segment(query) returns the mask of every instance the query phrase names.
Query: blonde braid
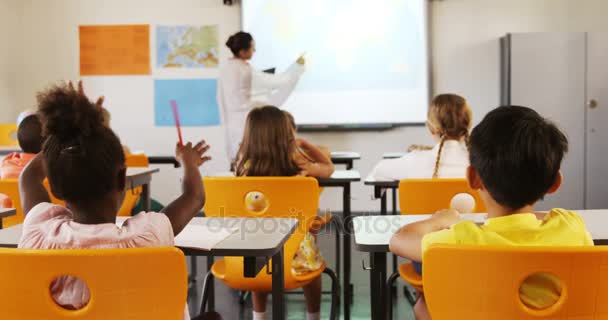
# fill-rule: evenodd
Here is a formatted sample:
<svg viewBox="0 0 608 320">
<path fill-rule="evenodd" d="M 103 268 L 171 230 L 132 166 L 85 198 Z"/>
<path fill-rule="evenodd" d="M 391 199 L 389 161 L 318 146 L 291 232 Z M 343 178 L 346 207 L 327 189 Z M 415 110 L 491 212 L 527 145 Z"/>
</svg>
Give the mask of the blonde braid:
<svg viewBox="0 0 608 320">
<path fill-rule="evenodd" d="M 438 178 L 438 173 L 440 162 L 442 150 L 444 146 L 444 144 L 446 140 L 446 136 L 444 135 L 442 135 L 436 160 L 434 171 L 432 178 L 434 179 Z"/>
</svg>

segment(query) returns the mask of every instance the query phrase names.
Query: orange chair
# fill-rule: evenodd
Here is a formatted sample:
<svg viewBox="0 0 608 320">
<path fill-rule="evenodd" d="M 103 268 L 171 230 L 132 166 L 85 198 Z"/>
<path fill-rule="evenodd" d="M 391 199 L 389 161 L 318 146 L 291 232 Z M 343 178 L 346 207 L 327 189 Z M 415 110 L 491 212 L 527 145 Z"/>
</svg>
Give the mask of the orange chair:
<svg viewBox="0 0 608 320">
<path fill-rule="evenodd" d="M 18 142 L 16 138 L 17 129 L 17 125 L 12 123 L 10 124 L 0 124 L 0 146 L 13 147 L 18 147 Z"/>
<path fill-rule="evenodd" d="M 17 210 L 16 215 L 4 218 L 3 218 L 2 222 L 4 228 L 16 225 L 22 223 L 24 219 L 24 213 L 21 205 L 20 198 L 18 183 L 18 179 L 5 179 L 0 181 L 0 194 L 6 195 L 11 202 L 11 206 Z"/>
<path fill-rule="evenodd" d="M 3 319 L 91 319 L 127 319 L 131 320 L 144 319 L 182 319 L 185 310 L 187 294 L 187 275 L 184 256 L 180 250 L 171 247 L 160 248 L 105 249 L 87 250 L 45 250 L 23 249 L 0 249 L 0 282 L 2 286 L 0 293 L 0 307 Z M 67 310 L 56 304 L 51 295 L 49 289 L 53 280 L 62 275 L 76 276 L 87 284 L 90 292 L 90 302 L 80 310 Z"/>
<path fill-rule="evenodd" d="M 566 320 L 593 319 L 608 319 L 608 305 L 604 303 L 608 294 L 608 283 L 604 277 L 608 269 L 608 247 L 601 246 L 591 247 L 532 247 L 432 245 L 424 255 L 423 275 L 426 303 L 433 319 L 507 320 L 558 319 Z M 529 276 L 538 273 L 548 273 L 557 277 L 561 282 L 562 292 L 557 302 L 546 309 L 540 310 L 531 309 L 523 304 L 519 296 L 520 285 Z"/>
<path fill-rule="evenodd" d="M 204 209 L 205 215 L 209 217 L 273 217 L 298 218 L 300 225 L 284 245 L 285 290 L 290 290 L 303 287 L 325 272 L 332 278 L 332 296 L 331 319 L 337 319 L 338 282 L 335 273 L 324 264 L 319 270 L 301 275 L 292 274 L 292 261 L 297 250 L 306 233 L 314 222 L 317 214 L 319 198 L 319 189 L 317 180 L 313 178 L 295 177 L 207 177 L 203 179 L 205 187 L 207 200 Z M 243 291 L 271 291 L 272 279 L 264 267 L 255 278 L 244 278 L 243 257 L 226 257 L 214 263 L 206 278 L 201 313 L 205 311 L 206 294 L 211 276 L 215 277 L 231 288 Z"/>
<path fill-rule="evenodd" d="M 143 154 L 130 154 L 126 155 L 126 166 L 129 167 L 149 167 L 150 164 L 147 156 Z"/>
<path fill-rule="evenodd" d="M 402 215 L 419 214 L 433 214 L 436 212 L 450 207 L 450 202 L 455 195 L 463 193 L 469 194 L 475 199 L 475 207 L 472 213 L 481 213 L 486 211 L 485 205 L 476 190 L 471 189 L 466 179 L 406 179 L 399 182 L 399 200 L 400 210 Z"/>
<path fill-rule="evenodd" d="M 125 196 L 123 203 L 117 215 L 120 216 L 131 216 L 133 209 L 137 203 L 143 190 L 143 187 L 137 187 L 126 191 Z M 149 167 L 149 161 L 148 157 L 142 154 L 127 154 L 126 157 L 126 167 Z"/>
<path fill-rule="evenodd" d="M 485 205 L 476 190 L 471 189 L 466 179 L 406 179 L 399 182 L 399 200 L 400 210 L 402 215 L 418 214 L 433 214 L 440 210 L 449 208 L 451 201 L 456 195 L 464 193 L 472 196 L 475 201 L 473 213 L 481 213 L 486 211 Z M 414 268 L 413 263 L 405 263 L 400 265 L 397 272 L 392 274 L 388 280 L 388 311 L 389 317 L 392 313 L 392 286 L 397 277 L 401 277 L 415 289 L 422 293 L 422 277 Z M 409 302 L 413 304 L 414 300 L 406 293 Z"/>
</svg>

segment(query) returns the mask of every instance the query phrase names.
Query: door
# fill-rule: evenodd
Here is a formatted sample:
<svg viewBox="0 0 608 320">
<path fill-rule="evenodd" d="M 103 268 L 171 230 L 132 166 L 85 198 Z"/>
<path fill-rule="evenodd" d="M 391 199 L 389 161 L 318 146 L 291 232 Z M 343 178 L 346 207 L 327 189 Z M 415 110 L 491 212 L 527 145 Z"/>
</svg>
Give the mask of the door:
<svg viewBox="0 0 608 320">
<path fill-rule="evenodd" d="M 543 116 L 553 121 L 567 134 L 569 142 L 569 151 L 562 165 L 562 172 L 564 176 L 564 181 L 561 188 L 553 195 L 548 195 L 543 202 L 538 205 L 539 209 L 547 209 L 555 207 L 562 207 L 576 209 L 584 208 L 585 192 L 585 155 L 585 60 L 586 55 L 585 44 L 586 37 L 585 33 L 519 33 L 511 35 L 511 72 L 510 76 L 511 104 L 525 106 L 535 109 Z"/>
<path fill-rule="evenodd" d="M 608 32 L 592 32 L 587 34 L 587 131 L 586 184 L 586 207 L 590 209 L 603 209 L 608 208 L 608 60 Z"/>
</svg>

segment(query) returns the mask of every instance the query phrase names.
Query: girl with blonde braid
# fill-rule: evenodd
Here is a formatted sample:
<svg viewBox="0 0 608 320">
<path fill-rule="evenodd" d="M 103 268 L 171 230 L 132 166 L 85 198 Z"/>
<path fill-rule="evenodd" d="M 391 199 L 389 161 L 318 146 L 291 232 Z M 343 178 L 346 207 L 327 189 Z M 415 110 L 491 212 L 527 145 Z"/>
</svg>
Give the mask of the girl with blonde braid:
<svg viewBox="0 0 608 320">
<path fill-rule="evenodd" d="M 402 157 L 397 159 L 386 159 L 379 162 L 373 170 L 371 176 L 377 180 L 399 180 L 411 178 L 464 178 L 469 164 L 467 148 L 466 144 L 472 122 L 472 112 L 467 102 L 463 97 L 453 94 L 441 94 L 434 98 L 429 108 L 426 125 L 436 144 L 434 147 L 425 148 L 418 146 L 410 147 L 410 151 Z"/>
</svg>

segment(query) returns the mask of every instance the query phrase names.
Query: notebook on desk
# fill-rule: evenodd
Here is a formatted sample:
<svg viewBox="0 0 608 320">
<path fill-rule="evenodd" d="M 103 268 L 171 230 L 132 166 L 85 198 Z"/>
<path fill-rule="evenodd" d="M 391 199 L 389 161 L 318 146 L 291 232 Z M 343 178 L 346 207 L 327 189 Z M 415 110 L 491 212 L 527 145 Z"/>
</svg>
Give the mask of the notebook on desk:
<svg viewBox="0 0 608 320">
<path fill-rule="evenodd" d="M 185 248 L 199 249 L 208 251 L 214 248 L 219 243 L 227 238 L 240 229 L 238 227 L 220 226 L 198 225 L 189 224 L 185 227 L 179 235 L 175 237 L 175 246 Z"/>
</svg>

